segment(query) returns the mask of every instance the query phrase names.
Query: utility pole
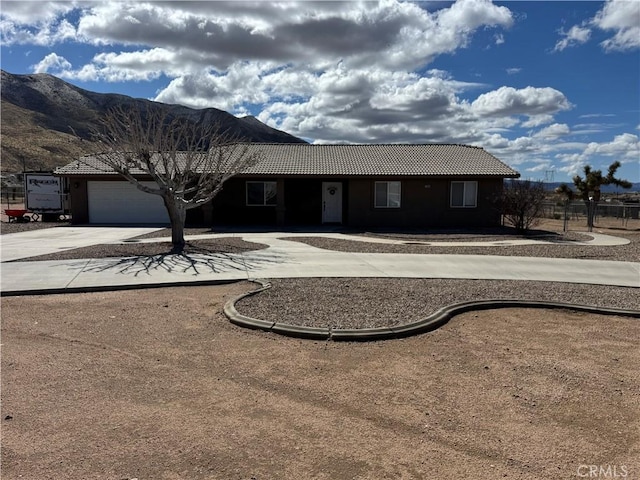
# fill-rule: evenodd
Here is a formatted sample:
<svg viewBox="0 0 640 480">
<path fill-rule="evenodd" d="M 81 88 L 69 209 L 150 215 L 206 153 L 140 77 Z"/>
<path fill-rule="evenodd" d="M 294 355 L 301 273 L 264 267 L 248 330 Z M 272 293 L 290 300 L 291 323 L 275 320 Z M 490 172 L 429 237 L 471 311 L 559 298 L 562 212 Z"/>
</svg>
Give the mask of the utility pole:
<svg viewBox="0 0 640 480">
<path fill-rule="evenodd" d="M 545 183 L 553 183 L 555 175 L 555 170 L 549 170 L 545 171 Z"/>
</svg>

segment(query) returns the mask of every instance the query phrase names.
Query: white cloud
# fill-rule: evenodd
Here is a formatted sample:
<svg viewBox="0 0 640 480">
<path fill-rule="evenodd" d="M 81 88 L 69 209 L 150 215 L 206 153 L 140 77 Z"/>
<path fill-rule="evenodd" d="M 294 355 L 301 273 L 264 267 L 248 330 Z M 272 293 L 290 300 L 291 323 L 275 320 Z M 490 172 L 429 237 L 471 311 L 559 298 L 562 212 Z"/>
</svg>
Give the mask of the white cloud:
<svg viewBox="0 0 640 480">
<path fill-rule="evenodd" d="M 526 171 L 535 173 L 536 172 L 544 172 L 548 171 L 553 170 L 553 167 L 550 161 L 546 160 L 532 160 L 532 163 L 535 165 L 531 167 L 526 169 Z"/>
<path fill-rule="evenodd" d="M 258 64 L 248 64 L 244 65 L 238 64 L 233 67 L 224 75 L 218 75 L 207 72 L 201 72 L 181 76 L 171 81 L 169 85 L 156 96 L 155 100 L 164 103 L 177 103 L 197 108 L 211 107 L 212 103 L 218 108 L 240 114 L 246 111 L 244 104 L 259 104 L 266 103 L 270 98 L 262 86 L 260 75 L 262 71 Z"/>
<path fill-rule="evenodd" d="M 87 64 L 76 70 L 72 69 L 72 65 L 63 58 L 54 53 L 48 55 L 38 64 L 34 66 L 34 73 L 45 71 L 70 79 L 77 79 L 83 81 L 105 81 L 109 82 L 142 81 L 158 78 L 162 73 L 169 73 L 177 76 L 183 73 L 184 69 L 177 66 L 176 53 L 161 49 L 152 49 L 143 51 L 114 53 L 112 52 L 96 54 L 91 63 Z M 55 62 L 56 57 L 65 61 Z"/>
<path fill-rule="evenodd" d="M 564 166 L 560 167 L 559 171 L 571 176 L 578 174 L 586 163 L 585 161 L 579 153 L 572 153 L 570 154 L 562 154 L 556 155 L 556 159 L 560 161 Z"/>
<path fill-rule="evenodd" d="M 567 153 L 559 153 L 555 156 L 565 165 L 560 170 L 570 175 L 573 175 L 580 172 L 584 166 L 588 164 L 597 169 L 606 169 L 610 163 L 617 160 L 624 164 L 635 164 L 636 168 L 632 178 L 628 179 L 632 181 L 637 181 L 639 172 L 640 152 L 640 142 L 638 136 L 630 133 L 616 135 L 610 142 L 591 142 L 585 145 L 577 145 L 573 152 Z"/>
<path fill-rule="evenodd" d="M 55 53 L 50 53 L 45 57 L 38 63 L 32 66 L 34 73 L 40 73 L 57 72 L 62 70 L 66 70 L 72 68 L 71 63 L 67 61 L 64 57 L 60 56 Z"/>
<path fill-rule="evenodd" d="M 615 31 L 615 36 L 606 40 L 601 44 L 605 50 L 627 50 L 640 48 L 640 3 L 636 0 L 609 0 L 593 19 L 593 24 L 603 30 L 611 30 Z"/>
<path fill-rule="evenodd" d="M 586 43 L 589 39 L 591 35 L 591 29 L 587 27 L 575 25 L 576 26 L 571 27 L 568 32 L 560 31 L 560 34 L 565 38 L 563 38 L 557 42 L 554 48 L 554 51 L 561 51 L 569 47 L 578 45 Z"/>
<path fill-rule="evenodd" d="M 30 44 L 44 46 L 49 46 L 76 38 L 77 33 L 75 27 L 63 17 L 77 7 L 77 2 L 64 1 L 60 2 L 20 1 L 3 1 L 0 13 L 0 37 L 3 45 L 22 44 Z"/>
<path fill-rule="evenodd" d="M 538 132 L 534 134 L 534 137 L 541 138 L 555 139 L 569 134 L 570 132 L 568 125 L 556 123 L 542 129 Z"/>
<path fill-rule="evenodd" d="M 548 124 L 552 123 L 554 119 L 554 116 L 550 114 L 542 114 L 530 116 L 527 120 L 522 122 L 522 127 L 527 128 L 536 128 Z"/>
<path fill-rule="evenodd" d="M 532 170 L 576 157 L 580 162 L 602 155 L 619 156 L 629 162 L 638 144 L 626 137 L 590 145 L 576 141 L 576 126 L 560 123 L 559 114 L 573 107 L 562 91 L 543 86 L 518 88 L 459 81 L 443 70 L 427 69 L 437 56 L 454 54 L 472 43 L 478 30 L 494 29 L 482 36 L 491 46 L 505 42 L 503 31 L 512 25 L 515 18 L 509 9 L 486 0 L 461 0 L 450 5 L 382 0 L 378 2 L 180 2 L 138 2 L 116 1 L 42 4 L 42 13 L 17 8 L 1 18 L 3 42 L 48 45 L 78 37 L 79 42 L 99 46 L 100 54 L 73 66 L 64 57 L 49 53 L 32 69 L 82 81 L 147 81 L 164 76 L 171 80 L 157 91 L 155 100 L 199 108 L 214 107 L 242 115 L 252 112 L 269 125 L 318 143 L 423 142 L 463 143 L 481 146 L 515 166 L 537 162 Z M 611 13 L 613 1 L 603 8 L 598 23 L 583 23 L 564 33 L 566 45 L 588 42 L 590 29 L 601 28 L 621 33 L 626 27 Z M 74 23 L 61 17 L 74 7 Z M 506 69 L 509 76 L 522 72 L 520 66 Z"/>
<path fill-rule="evenodd" d="M 164 75 L 173 80 L 157 93 L 156 100 L 198 107 L 214 106 L 236 112 L 246 111 L 247 104 L 266 105 L 264 115 L 279 123 L 287 115 L 294 115 L 287 122 L 315 129 L 322 123 L 362 128 L 369 123 L 373 127 L 360 138 L 385 138 L 396 130 L 411 139 L 422 125 L 427 138 L 443 138 L 449 127 L 423 124 L 452 114 L 473 116 L 457 97 L 460 92 L 482 85 L 448 79 L 446 73 L 432 71 L 423 76 L 415 74 L 437 56 L 465 48 L 478 28 L 509 28 L 514 21 L 508 8 L 494 5 L 488 0 L 461 0 L 447 7 L 428 11 L 414 3 L 382 0 L 376 3 L 344 2 L 99 2 L 78 4 L 77 30 L 57 29 L 66 32 L 60 39 L 76 33 L 82 41 L 100 45 L 105 51 L 73 71 L 69 65 L 51 65 L 62 77 L 87 81 L 144 81 Z M 39 43 L 54 41 L 55 35 L 48 30 L 54 22 L 39 30 L 43 37 Z M 491 127 L 508 127 L 514 121 L 493 119 Z M 345 133 L 337 128 L 322 137 L 329 140 Z M 465 129 L 464 137 L 477 138 L 478 134 L 472 129 Z M 328 115 L 327 122 L 311 118 Z M 395 126 L 408 120 L 411 126 Z M 116 52 L 114 47 L 128 50 Z"/>
<path fill-rule="evenodd" d="M 84 69 L 84 72 L 93 71 L 96 77 L 91 80 L 105 80 L 110 82 L 151 80 L 158 77 L 163 73 L 179 74 L 177 66 L 180 62 L 176 53 L 162 48 L 154 48 L 154 49 L 131 52 L 122 52 L 117 54 L 112 52 L 99 54 L 94 57 L 92 63 L 95 69 Z"/>
<path fill-rule="evenodd" d="M 0 20 L 0 27 L 2 43 L 6 45 L 19 44 L 28 44 L 42 46 L 49 46 L 66 41 L 75 39 L 77 34 L 74 26 L 66 20 L 62 20 L 56 23 L 48 23 L 40 25 L 38 29 L 26 28 L 5 20 Z"/>
<path fill-rule="evenodd" d="M 503 86 L 496 90 L 480 95 L 471 105 L 472 110 L 482 116 L 500 116 L 523 115 L 531 117 L 542 115 L 547 115 L 570 109 L 571 105 L 563 93 L 550 87 L 538 88 L 529 86 L 522 89 Z"/>
<path fill-rule="evenodd" d="M 2 17 L 16 24 L 22 25 L 31 24 L 42 24 L 54 21 L 61 15 L 66 14 L 76 8 L 78 2 L 72 1 L 3 1 L 1 13 Z"/>
<path fill-rule="evenodd" d="M 638 136 L 629 133 L 625 133 L 620 135 L 615 136 L 611 142 L 603 143 L 590 142 L 582 154 L 586 156 L 601 155 L 612 157 L 614 156 L 621 161 L 626 160 L 628 161 L 633 160 L 637 161 L 640 160 L 640 142 Z"/>
<path fill-rule="evenodd" d="M 579 118 L 590 118 L 609 117 L 614 117 L 617 115 L 613 114 L 599 113 L 596 113 L 592 114 L 584 114 L 579 116 Z"/>
<path fill-rule="evenodd" d="M 203 2 L 149 2 L 143 3 L 113 2 L 94 4 L 79 20 L 78 33 L 94 44 L 153 45 L 157 47 L 200 52 L 207 66 L 220 71 L 227 70 L 239 57 L 249 61 L 304 62 L 319 68 L 340 57 L 348 66 L 357 68 L 374 63 L 389 68 L 414 68 L 428 64 L 436 55 L 452 52 L 466 45 L 474 31 L 482 27 L 509 27 L 512 23 L 511 12 L 505 7 L 497 7 L 487 0 L 460 0 L 450 7 L 431 13 L 412 3 L 385 0 L 375 3 L 343 2 L 211 2 L 211 6 Z"/>
<path fill-rule="evenodd" d="M 625 51 L 640 48 L 640 0 L 607 0 L 604 6 L 593 18 L 586 20 L 581 24 L 573 26 L 566 33 L 563 29 L 559 32 L 563 38 L 556 43 L 553 51 L 561 51 L 567 48 L 583 44 L 589 41 L 594 28 L 606 31 L 614 31 L 614 36 L 600 43 L 605 51 Z"/>
<path fill-rule="evenodd" d="M 464 29 L 470 31 L 482 26 L 494 26 L 501 25 L 509 28 L 513 22 L 512 14 L 509 9 L 505 7 L 499 7 L 486 0 L 459 0 L 449 8 L 440 10 L 438 14 L 439 23 L 444 26 L 450 26 L 453 30 Z"/>
</svg>

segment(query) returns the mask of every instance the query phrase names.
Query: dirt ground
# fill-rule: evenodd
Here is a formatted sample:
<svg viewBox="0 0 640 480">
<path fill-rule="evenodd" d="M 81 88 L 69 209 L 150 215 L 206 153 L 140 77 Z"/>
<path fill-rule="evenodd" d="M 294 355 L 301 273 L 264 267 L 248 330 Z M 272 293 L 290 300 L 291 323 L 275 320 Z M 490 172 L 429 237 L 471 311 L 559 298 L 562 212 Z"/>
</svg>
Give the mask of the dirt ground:
<svg viewBox="0 0 640 480">
<path fill-rule="evenodd" d="M 232 326 L 221 314 L 221 306 L 230 297 L 252 288 L 247 282 L 223 286 L 170 288 L 32 297 L 2 298 L 2 479 L 396 479 L 537 479 L 640 478 L 640 320 L 541 310 L 495 310 L 460 315 L 435 332 L 406 339 L 372 343 L 319 342 L 294 339 Z"/>
</svg>

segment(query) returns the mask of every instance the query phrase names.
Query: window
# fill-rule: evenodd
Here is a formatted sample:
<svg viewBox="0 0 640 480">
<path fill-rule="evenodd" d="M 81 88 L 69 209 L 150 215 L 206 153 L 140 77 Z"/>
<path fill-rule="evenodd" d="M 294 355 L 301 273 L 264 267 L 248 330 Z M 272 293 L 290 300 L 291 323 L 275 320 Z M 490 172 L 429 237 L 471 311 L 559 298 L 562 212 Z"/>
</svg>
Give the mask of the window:
<svg viewBox="0 0 640 480">
<path fill-rule="evenodd" d="M 397 181 L 391 182 L 375 182 L 375 197 L 374 206 L 377 208 L 400 208 L 401 204 L 401 182 Z"/>
<path fill-rule="evenodd" d="M 455 181 L 451 183 L 451 207 L 462 208 L 475 208 L 477 205 L 477 181 Z"/>
<path fill-rule="evenodd" d="M 248 206 L 274 206 L 277 204 L 276 195 L 277 191 L 276 182 L 248 181 L 246 184 L 246 200 Z"/>
</svg>

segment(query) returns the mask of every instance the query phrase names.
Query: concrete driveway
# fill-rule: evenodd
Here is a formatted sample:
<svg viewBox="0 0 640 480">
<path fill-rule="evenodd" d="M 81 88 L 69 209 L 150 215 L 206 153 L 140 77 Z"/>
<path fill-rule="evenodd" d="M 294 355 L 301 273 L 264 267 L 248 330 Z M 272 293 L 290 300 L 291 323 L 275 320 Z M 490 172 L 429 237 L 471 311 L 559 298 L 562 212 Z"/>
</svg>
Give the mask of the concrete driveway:
<svg viewBox="0 0 640 480">
<path fill-rule="evenodd" d="M 18 233 L 0 235 L 0 258 L 2 262 L 15 260 L 93 245 L 121 241 L 158 230 L 163 227 L 92 227 L 88 226 L 76 227 L 69 227 L 65 226 L 41 229 Z"/>
<path fill-rule="evenodd" d="M 11 262 L 2 264 L 2 294 L 50 291 L 70 291 L 88 288 L 93 289 L 237 280 L 252 278 L 341 277 L 451 278 L 505 280 L 529 280 L 640 287 L 640 263 L 630 262 L 548 258 L 509 257 L 486 255 L 443 255 L 334 252 L 279 238 L 290 234 L 274 233 L 265 234 L 235 234 L 249 241 L 268 244 L 270 248 L 241 254 L 181 255 L 30 262 Z M 99 242 L 115 241 L 118 234 L 129 237 L 145 233 L 145 229 L 101 229 L 97 227 L 92 238 L 86 238 L 83 245 L 69 239 L 58 243 L 56 248 L 73 248 Z M 43 233 L 42 242 L 49 241 L 49 235 Z M 114 236 L 107 238 L 107 232 Z"/>
</svg>

